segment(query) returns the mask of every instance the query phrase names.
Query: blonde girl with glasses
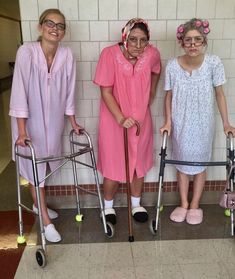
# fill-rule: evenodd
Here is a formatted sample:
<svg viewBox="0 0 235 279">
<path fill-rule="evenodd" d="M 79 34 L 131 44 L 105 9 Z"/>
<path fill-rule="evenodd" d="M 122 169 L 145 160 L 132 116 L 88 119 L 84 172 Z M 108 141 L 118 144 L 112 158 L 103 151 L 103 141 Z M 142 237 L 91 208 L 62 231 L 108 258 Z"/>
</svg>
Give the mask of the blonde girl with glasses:
<svg viewBox="0 0 235 279">
<path fill-rule="evenodd" d="M 35 148 L 35 151 L 38 158 L 61 155 L 62 137 L 66 115 L 69 120 L 72 128 L 78 133 L 80 128 L 75 119 L 75 88 L 76 62 L 70 49 L 59 44 L 64 37 L 66 29 L 65 16 L 57 9 L 48 9 L 40 16 L 38 28 L 40 35 L 38 42 L 26 43 L 18 49 L 16 59 L 12 87 L 10 105 L 10 114 L 12 121 L 12 137 L 13 149 L 15 141 L 20 147 L 21 153 L 28 154 L 28 149 L 25 144 L 26 139 L 31 140 Z M 59 242 L 62 238 L 50 220 L 58 217 L 58 213 L 47 207 L 43 180 L 40 186 L 40 191 L 42 214 L 46 239 L 51 242 Z M 21 159 L 21 175 L 29 181 L 31 193 L 33 198 L 33 210 L 37 213 L 38 211 L 31 161 Z M 39 164 L 38 168 L 39 182 L 45 177 L 47 166 L 53 171 L 60 162 L 51 162 L 48 164 Z"/>
<path fill-rule="evenodd" d="M 132 216 L 135 220 L 141 222 L 146 222 L 148 218 L 147 210 L 140 205 L 140 201 L 144 177 L 153 165 L 153 129 L 150 108 L 150 104 L 153 102 L 159 77 L 161 68 L 159 51 L 149 43 L 150 35 L 147 23 L 143 19 L 135 18 L 127 22 L 122 31 L 122 42 L 103 49 L 96 70 L 94 81 L 100 87 L 101 97 L 99 129 L 99 135 L 98 168 L 104 178 L 104 199 L 106 220 L 114 224 L 116 223 L 116 213 L 113 207 L 114 197 L 118 188 L 118 182 L 125 182 L 126 178 L 125 171 L 125 162 L 123 136 L 123 128 L 128 128 L 129 150 L 129 163 L 131 186 Z M 138 121 L 140 125 L 140 134 L 137 138 L 136 133 L 135 121 Z"/>
<path fill-rule="evenodd" d="M 224 68 L 222 63 L 218 56 L 206 54 L 207 36 L 210 31 L 209 26 L 209 21 L 200 19 L 194 18 L 177 28 L 177 39 L 184 51 L 183 55 L 169 61 L 166 67 L 165 78 L 165 88 L 166 92 L 165 103 L 165 125 L 160 130 L 162 134 L 165 129 L 172 138 L 173 150 L 172 158 L 181 161 L 193 161 L 208 162 L 211 158 L 212 146 L 215 124 L 214 100 L 216 100 L 221 117 L 225 135 L 230 131 L 235 135 L 235 128 L 229 124 L 226 101 L 222 86 L 226 82 Z M 183 222 L 186 218 L 186 222 L 193 225 L 200 224 L 203 220 L 203 212 L 199 205 L 205 183 L 206 175 L 206 167 L 202 166 L 189 166 L 177 165 L 176 168 L 178 172 L 178 182 L 181 204 L 170 214 L 170 219 L 175 222 Z M 188 198 L 189 180 L 190 176 L 193 176 L 193 195 L 190 202 Z"/>
</svg>

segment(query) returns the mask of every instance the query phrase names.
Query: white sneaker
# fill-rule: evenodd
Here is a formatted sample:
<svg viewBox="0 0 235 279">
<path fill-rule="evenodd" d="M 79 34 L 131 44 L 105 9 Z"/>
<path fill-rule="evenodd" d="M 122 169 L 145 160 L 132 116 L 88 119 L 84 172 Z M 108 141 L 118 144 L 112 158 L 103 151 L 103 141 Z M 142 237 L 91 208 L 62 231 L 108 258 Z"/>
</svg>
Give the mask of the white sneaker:
<svg viewBox="0 0 235 279">
<path fill-rule="evenodd" d="M 47 211 L 50 219 L 56 219 L 58 217 L 58 213 L 55 211 L 49 208 L 47 208 Z M 33 210 L 38 216 L 38 209 L 33 203 Z"/>
<path fill-rule="evenodd" d="M 44 226 L 45 234 L 45 236 L 46 240 L 50 242 L 55 242 L 53 243 L 61 241 L 61 237 L 57 230 L 56 229 L 54 225 L 55 224 L 50 224 L 46 226 Z"/>
</svg>

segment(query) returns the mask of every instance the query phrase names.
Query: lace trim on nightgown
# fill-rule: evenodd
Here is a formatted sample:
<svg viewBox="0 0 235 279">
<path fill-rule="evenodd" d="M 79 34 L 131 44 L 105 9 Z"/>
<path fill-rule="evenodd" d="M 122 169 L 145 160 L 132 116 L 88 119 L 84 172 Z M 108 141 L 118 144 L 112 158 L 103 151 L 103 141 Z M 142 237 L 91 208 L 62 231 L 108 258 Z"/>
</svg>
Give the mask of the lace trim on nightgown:
<svg viewBox="0 0 235 279">
<path fill-rule="evenodd" d="M 117 53 L 116 58 L 117 62 L 121 65 L 123 66 L 124 70 L 128 72 L 133 70 L 133 65 L 125 59 L 121 51 L 119 52 L 121 53 Z M 141 56 L 141 57 L 136 63 L 134 67 L 135 72 L 140 72 L 142 69 L 144 64 L 146 63 L 147 57 L 146 53 L 143 53 Z"/>
</svg>

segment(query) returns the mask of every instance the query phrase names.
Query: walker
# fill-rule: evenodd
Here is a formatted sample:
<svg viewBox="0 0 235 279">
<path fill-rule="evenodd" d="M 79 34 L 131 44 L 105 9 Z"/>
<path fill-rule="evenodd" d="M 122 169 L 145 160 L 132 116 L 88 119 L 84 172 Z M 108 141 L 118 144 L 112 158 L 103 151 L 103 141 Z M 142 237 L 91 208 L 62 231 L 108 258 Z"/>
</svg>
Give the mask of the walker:
<svg viewBox="0 0 235 279">
<path fill-rule="evenodd" d="M 42 218 L 40 200 L 40 196 L 39 187 L 40 183 L 50 177 L 53 173 L 59 169 L 67 163 L 71 161 L 72 163 L 74 183 L 75 187 L 76 195 L 76 200 L 77 214 L 75 218 L 77 222 L 83 221 L 83 216 L 80 210 L 79 189 L 98 196 L 100 208 L 100 213 L 102 220 L 105 235 L 109 238 L 112 238 L 114 234 L 114 228 L 112 224 L 106 221 L 104 212 L 104 208 L 101 196 L 100 186 L 98 176 L 95 157 L 93 148 L 89 134 L 84 130 L 80 130 L 80 134 L 76 135 L 74 130 L 72 130 L 69 136 L 70 146 L 70 150 L 71 154 L 63 156 L 54 157 L 54 156 L 42 158 L 37 158 L 35 152 L 32 141 L 26 140 L 26 143 L 30 151 L 31 156 L 26 156 L 22 154 L 18 151 L 19 147 L 15 144 L 16 177 L 17 187 L 18 202 L 19 222 L 19 235 L 17 238 L 17 244 L 24 244 L 26 241 L 24 234 L 23 227 L 22 208 L 23 208 L 30 212 L 35 214 L 34 212 L 22 203 L 21 198 L 20 175 L 20 166 L 19 157 L 28 160 L 32 160 L 32 168 L 34 179 L 34 184 L 36 188 L 36 195 L 38 207 L 38 212 L 40 229 L 41 241 L 41 248 L 37 249 L 36 254 L 36 258 L 37 262 L 40 267 L 45 267 L 47 263 L 46 256 L 46 242 L 44 228 Z M 97 193 L 90 192 L 79 186 L 78 182 L 76 164 L 80 164 L 92 169 L 93 171 L 95 181 L 97 190 Z M 37 164 L 51 162 L 53 161 L 61 161 L 60 165 L 53 171 L 52 171 L 43 178 L 40 182 L 38 178 Z M 78 160 L 78 157 L 86 153 L 90 153 L 91 165 L 85 163 Z M 80 138 L 78 142 L 77 138 Z"/>
<path fill-rule="evenodd" d="M 162 196 L 164 176 L 165 164 L 176 165 L 202 166 L 226 166 L 228 184 L 229 185 L 229 189 L 232 193 L 234 190 L 234 184 L 235 182 L 234 171 L 230 172 L 231 168 L 234 168 L 235 164 L 235 157 L 233 140 L 233 136 L 230 131 L 226 138 L 226 142 L 227 160 L 218 162 L 196 162 L 184 161 L 170 160 L 166 159 L 167 142 L 168 132 L 164 130 L 163 135 L 162 144 L 160 154 L 159 184 L 158 195 L 156 209 L 156 215 L 155 219 L 152 219 L 150 223 L 150 230 L 153 235 L 156 235 L 158 230 L 160 213 L 163 209 L 162 202 Z M 231 236 L 234 236 L 235 232 L 234 215 L 234 209 L 225 209 L 225 216 L 230 216 L 231 222 Z"/>
</svg>

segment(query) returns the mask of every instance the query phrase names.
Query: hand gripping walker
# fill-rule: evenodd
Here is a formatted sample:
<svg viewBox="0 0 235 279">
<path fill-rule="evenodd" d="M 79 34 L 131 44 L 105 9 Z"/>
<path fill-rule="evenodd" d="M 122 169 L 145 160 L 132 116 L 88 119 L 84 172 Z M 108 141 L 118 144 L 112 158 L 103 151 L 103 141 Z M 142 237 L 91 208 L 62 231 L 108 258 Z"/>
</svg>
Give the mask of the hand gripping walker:
<svg viewBox="0 0 235 279">
<path fill-rule="evenodd" d="M 150 225 L 150 230 L 153 235 L 157 234 L 159 223 L 160 211 L 163 209 L 162 204 L 162 193 L 163 189 L 164 171 L 166 164 L 177 165 L 201 166 L 226 166 L 227 174 L 231 174 L 226 178 L 230 180 L 229 181 L 229 187 L 231 192 L 233 193 L 235 180 L 234 175 L 234 171 L 230 172 L 230 169 L 234 167 L 235 162 L 234 149 L 232 133 L 230 131 L 228 134 L 226 143 L 227 157 L 227 161 L 215 162 L 196 162 L 184 161 L 170 160 L 166 159 L 167 153 L 166 155 L 168 131 L 164 131 L 163 134 L 162 144 L 161 148 L 160 157 L 159 183 L 158 196 L 156 210 L 157 210 L 155 219 L 151 220 Z M 235 232 L 234 219 L 234 209 L 226 209 L 225 214 L 229 215 L 231 219 L 231 236 L 234 236 Z"/>
<path fill-rule="evenodd" d="M 15 153 L 17 184 L 18 203 L 19 221 L 19 235 L 17 239 L 18 244 L 22 244 L 26 242 L 23 230 L 23 226 L 22 209 L 23 208 L 30 212 L 35 213 L 23 204 L 21 200 L 20 173 L 20 159 L 31 160 L 32 162 L 32 168 L 34 179 L 34 183 L 36 191 L 36 195 L 38 207 L 38 212 L 40 229 L 41 241 L 41 248 L 37 249 L 36 254 L 36 258 L 37 262 L 40 267 L 45 267 L 47 262 L 46 259 L 46 243 L 44 227 L 42 217 L 39 186 L 41 182 L 45 180 L 49 177 L 56 171 L 64 165 L 70 161 L 72 162 L 73 174 L 76 196 L 77 215 L 75 216 L 76 221 L 83 221 L 83 216 L 80 211 L 80 205 L 78 189 L 85 191 L 91 194 L 95 194 L 92 192 L 90 192 L 79 186 L 78 181 L 76 164 L 80 164 L 88 167 L 92 169 L 94 175 L 97 191 L 97 193 L 99 201 L 101 214 L 105 235 L 110 238 L 114 235 L 114 229 L 112 224 L 106 221 L 104 211 L 103 203 L 101 197 L 100 186 L 96 167 L 96 163 L 93 148 L 90 137 L 85 130 L 80 130 L 80 134 L 75 136 L 75 132 L 76 131 L 72 130 L 69 135 L 70 145 L 70 150 L 71 154 L 63 156 L 54 157 L 54 156 L 42 158 L 37 158 L 35 152 L 32 142 L 27 140 L 26 143 L 31 155 L 25 155 L 20 153 L 17 145 L 15 143 Z M 42 181 L 39 181 L 38 174 L 37 165 L 41 163 L 47 163 L 53 161 L 61 161 L 60 165 L 56 169 L 52 171 L 43 178 Z M 77 157 L 90 152 L 91 165 L 78 161 Z M 78 142 L 77 138 L 80 138 Z"/>
</svg>

